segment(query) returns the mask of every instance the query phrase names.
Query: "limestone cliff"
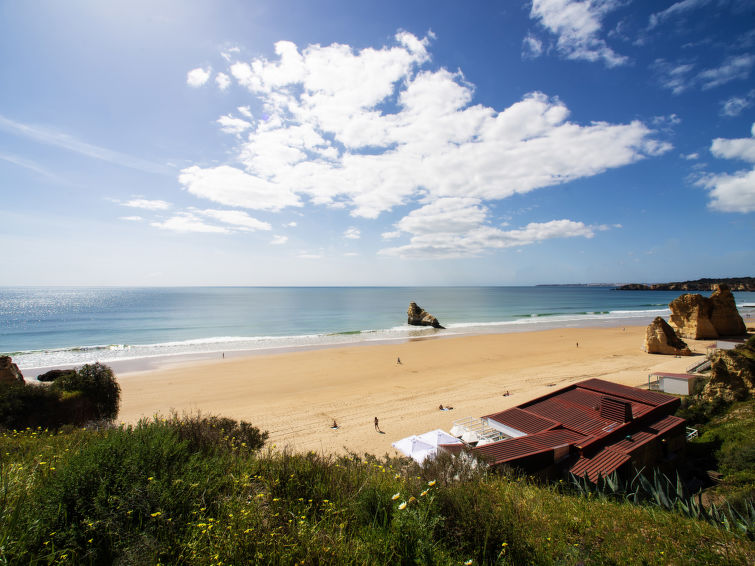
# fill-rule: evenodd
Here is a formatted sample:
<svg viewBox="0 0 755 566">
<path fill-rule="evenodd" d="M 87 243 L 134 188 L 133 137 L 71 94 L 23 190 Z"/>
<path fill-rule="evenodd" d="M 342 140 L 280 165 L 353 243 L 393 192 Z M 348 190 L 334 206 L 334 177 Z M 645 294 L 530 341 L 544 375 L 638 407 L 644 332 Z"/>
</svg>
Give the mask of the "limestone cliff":
<svg viewBox="0 0 755 566">
<path fill-rule="evenodd" d="M 10 356 L 0 356 L 0 383 L 9 383 L 24 382 L 23 376 L 16 364 L 12 363 L 12 360 Z"/>
<path fill-rule="evenodd" d="M 679 336 L 692 339 L 715 339 L 721 336 L 738 336 L 746 333 L 746 328 L 742 319 L 737 310 L 733 296 L 726 285 L 720 284 L 709 298 L 696 294 L 684 294 L 669 303 L 671 314 L 669 322 Z"/>
</svg>

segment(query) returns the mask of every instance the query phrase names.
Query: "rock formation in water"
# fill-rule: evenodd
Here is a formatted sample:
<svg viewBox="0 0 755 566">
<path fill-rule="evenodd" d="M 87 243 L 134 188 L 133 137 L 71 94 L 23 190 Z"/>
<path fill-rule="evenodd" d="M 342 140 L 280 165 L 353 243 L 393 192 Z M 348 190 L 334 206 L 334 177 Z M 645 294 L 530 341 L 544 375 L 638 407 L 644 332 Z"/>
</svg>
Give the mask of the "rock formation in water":
<svg viewBox="0 0 755 566">
<path fill-rule="evenodd" d="M 669 322 L 679 336 L 692 339 L 715 339 L 721 336 L 738 336 L 746 333 L 746 327 L 737 310 L 733 296 L 725 283 L 717 286 L 710 298 L 695 294 L 684 294 L 669 303 L 671 314 Z"/>
<path fill-rule="evenodd" d="M 15 363 L 13 363 L 10 356 L 0 356 L 0 383 L 23 383 L 24 379 L 22 374 Z"/>
<path fill-rule="evenodd" d="M 435 328 L 443 329 L 436 317 L 428 313 L 414 302 L 411 302 L 407 312 L 408 318 L 408 324 L 419 326 L 431 326 Z"/>
<path fill-rule="evenodd" d="M 645 347 L 645 352 L 653 354 L 679 355 L 688 356 L 692 354 L 687 344 L 678 337 L 671 326 L 660 316 L 655 318 L 651 324 L 646 328 Z"/>
</svg>

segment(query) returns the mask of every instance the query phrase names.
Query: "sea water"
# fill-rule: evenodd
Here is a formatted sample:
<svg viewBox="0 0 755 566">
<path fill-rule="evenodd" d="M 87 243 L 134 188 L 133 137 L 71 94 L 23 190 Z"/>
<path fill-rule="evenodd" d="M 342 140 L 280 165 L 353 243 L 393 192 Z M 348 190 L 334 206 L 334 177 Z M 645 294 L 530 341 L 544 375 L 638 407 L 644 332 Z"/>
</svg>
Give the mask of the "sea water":
<svg viewBox="0 0 755 566">
<path fill-rule="evenodd" d="M 55 367 L 69 367 L 94 362 L 113 363 L 179 356 L 211 357 L 234 353 L 406 340 L 412 338 L 523 331 L 562 327 L 646 325 L 656 316 L 669 316 L 667 304 L 681 293 L 674 291 L 621 291 L 608 287 L 537 286 L 533 287 L 195 287 L 166 288 L 0 288 L 0 354 L 11 355 L 22 371 Z M 446 330 L 408 326 L 405 313 L 412 300 L 437 317 Z M 748 318 L 755 310 L 755 293 L 734 293 L 741 314 Z"/>
</svg>

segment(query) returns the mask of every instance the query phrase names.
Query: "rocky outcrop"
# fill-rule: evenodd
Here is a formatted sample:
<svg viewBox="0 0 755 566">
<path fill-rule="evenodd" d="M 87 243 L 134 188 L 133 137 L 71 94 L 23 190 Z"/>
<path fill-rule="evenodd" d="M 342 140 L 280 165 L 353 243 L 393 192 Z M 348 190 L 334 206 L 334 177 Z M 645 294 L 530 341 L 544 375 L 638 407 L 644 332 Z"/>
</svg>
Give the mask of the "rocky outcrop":
<svg viewBox="0 0 755 566">
<path fill-rule="evenodd" d="M 718 285 L 710 298 L 695 294 L 684 294 L 669 303 L 671 314 L 669 322 L 679 336 L 692 339 L 713 339 L 723 336 L 738 336 L 746 333 L 746 328 L 742 319 L 737 310 L 733 295 L 725 284 Z"/>
<path fill-rule="evenodd" d="M 414 302 L 411 302 L 407 312 L 408 318 L 408 324 L 419 326 L 431 326 L 435 328 L 443 329 L 436 317 L 428 313 Z"/>
<path fill-rule="evenodd" d="M 624 285 L 617 287 L 618 290 L 661 290 L 684 291 L 714 291 L 717 285 L 725 284 L 731 289 L 735 291 L 755 291 L 755 278 L 751 277 L 740 277 L 738 278 L 722 278 L 718 279 L 704 278 L 692 281 L 649 284 L 641 284 L 635 283 Z"/>
<path fill-rule="evenodd" d="M 687 344 L 678 337 L 671 326 L 661 317 L 656 317 L 646 330 L 645 345 L 645 352 L 653 354 L 679 355 L 688 356 L 692 354 Z"/>
<path fill-rule="evenodd" d="M 56 380 L 62 377 L 74 374 L 76 370 L 74 369 L 54 369 L 42 374 L 38 375 L 37 380 L 41 382 L 51 382 Z"/>
<path fill-rule="evenodd" d="M 712 400 L 718 397 L 730 402 L 745 399 L 749 397 L 755 397 L 755 345 L 751 337 L 748 343 L 732 350 L 719 351 L 714 358 L 711 370 L 711 377 L 702 392 L 703 399 Z"/>
<path fill-rule="evenodd" d="M 735 300 L 727 285 L 722 284 L 712 293 L 709 299 L 712 305 L 711 318 L 713 325 L 720 336 L 740 336 L 746 334 L 747 330 L 744 322 L 737 309 Z"/>
<path fill-rule="evenodd" d="M 10 356 L 0 356 L 0 383 L 23 383 L 24 379 L 22 374 L 15 363 L 13 363 Z"/>
</svg>

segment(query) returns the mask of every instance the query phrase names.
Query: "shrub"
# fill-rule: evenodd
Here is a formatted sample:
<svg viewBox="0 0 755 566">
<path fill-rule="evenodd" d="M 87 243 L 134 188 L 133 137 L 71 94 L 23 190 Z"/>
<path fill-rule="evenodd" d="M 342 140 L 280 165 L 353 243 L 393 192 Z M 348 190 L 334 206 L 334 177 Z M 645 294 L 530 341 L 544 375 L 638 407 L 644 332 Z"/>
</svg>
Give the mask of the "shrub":
<svg viewBox="0 0 755 566">
<path fill-rule="evenodd" d="M 66 422 L 61 410 L 59 394 L 50 390 L 46 387 L 37 386 L 24 383 L 0 384 L 0 427 L 11 429 L 38 428 L 57 428 Z"/>
<path fill-rule="evenodd" d="M 247 453 L 256 451 L 263 447 L 269 432 L 263 431 L 247 422 L 218 416 L 186 415 L 179 417 L 175 412 L 164 422 L 170 427 L 175 430 L 179 438 L 188 442 L 193 449 L 207 453 L 211 453 L 220 448 L 228 448 L 240 452 Z"/>
<path fill-rule="evenodd" d="M 68 403 L 70 413 L 75 417 L 73 422 L 85 422 L 91 420 L 114 420 L 117 416 L 120 403 L 120 386 L 117 382 L 111 368 L 98 362 L 94 364 L 86 364 L 74 372 L 63 375 L 56 379 L 50 387 L 61 393 L 61 400 L 72 399 Z M 76 395 L 63 395 L 67 393 L 79 393 L 87 402 L 75 401 Z"/>
</svg>

